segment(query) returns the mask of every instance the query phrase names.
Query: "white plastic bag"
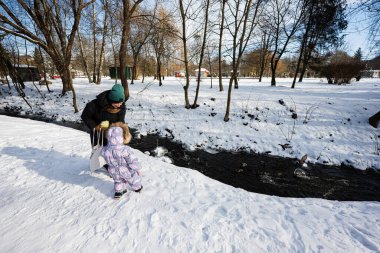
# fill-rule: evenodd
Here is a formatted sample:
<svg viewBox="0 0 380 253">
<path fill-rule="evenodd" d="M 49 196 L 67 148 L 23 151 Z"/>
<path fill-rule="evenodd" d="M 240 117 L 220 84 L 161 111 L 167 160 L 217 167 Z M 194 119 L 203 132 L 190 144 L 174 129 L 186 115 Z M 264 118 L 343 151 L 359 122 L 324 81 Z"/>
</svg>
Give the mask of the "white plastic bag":
<svg viewBox="0 0 380 253">
<path fill-rule="evenodd" d="M 94 128 L 93 133 L 93 144 L 95 141 L 95 134 L 97 134 L 97 144 L 94 146 L 92 146 L 92 150 L 90 158 L 90 172 L 92 173 L 96 170 L 102 167 L 106 163 L 104 159 L 101 155 L 102 147 L 103 149 L 103 144 L 104 140 L 103 139 L 103 135 L 102 130 L 96 132 Z"/>
</svg>

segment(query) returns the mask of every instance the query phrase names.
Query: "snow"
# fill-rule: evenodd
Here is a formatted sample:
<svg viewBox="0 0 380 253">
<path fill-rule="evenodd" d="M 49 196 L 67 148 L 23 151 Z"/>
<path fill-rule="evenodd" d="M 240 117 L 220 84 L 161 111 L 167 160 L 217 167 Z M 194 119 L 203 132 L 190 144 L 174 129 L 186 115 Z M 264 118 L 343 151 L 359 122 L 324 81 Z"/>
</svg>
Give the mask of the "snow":
<svg viewBox="0 0 380 253">
<path fill-rule="evenodd" d="M 89 174 L 88 166 L 90 151 L 89 136 L 84 132 L 47 123 L 4 116 L 0 116 L 0 198 L 0 252 L 380 252 L 380 202 L 342 202 L 308 198 L 304 199 L 284 198 L 253 193 L 226 185 L 211 179 L 194 170 L 175 166 L 161 161 L 162 156 L 156 158 L 134 150 L 141 163 L 144 189 L 141 193 L 130 193 L 119 200 L 113 200 L 113 181 L 106 175 L 101 173 Z M 172 117 L 179 124 L 182 118 Z M 159 153 L 164 154 L 163 149 L 157 149 Z M 142 110 L 140 117 L 145 117 Z"/>
<path fill-rule="evenodd" d="M 158 146 L 153 152 L 156 157 L 134 150 L 141 162 L 144 190 L 140 193 L 129 193 L 118 201 L 113 200 L 113 180 L 101 172 L 89 174 L 90 139 L 87 133 L 51 124 L 24 119 L 0 116 L 0 197 L 0 252 L 380 252 L 380 202 L 343 202 L 309 198 L 301 199 L 276 197 L 253 193 L 226 185 L 205 176 L 195 170 L 174 166 L 166 155 L 166 148 Z M 182 142 L 189 149 L 202 148 L 214 153 L 221 149 L 234 150 L 251 150 L 298 158 L 308 153 L 308 162 L 324 162 L 330 164 L 346 163 L 359 169 L 372 168 L 379 169 L 379 130 L 368 125 L 368 118 L 379 110 L 380 94 L 380 79 L 367 79 L 344 86 L 327 85 L 318 79 L 309 79 L 302 83 L 297 83 L 295 89 L 290 89 L 291 79 L 278 79 L 278 87 L 270 87 L 268 78 L 261 83 L 251 79 L 240 79 L 240 88 L 232 91 L 230 122 L 223 122 L 226 103 L 226 91 L 219 92 L 215 78 L 211 89 L 209 79 L 202 81 L 198 109 L 184 109 L 183 79 L 165 78 L 164 85 L 159 87 L 156 81 L 149 80 L 130 85 L 131 96 L 127 103 L 126 122 L 138 131 L 138 136 L 156 132 Z M 58 120 L 78 121 L 85 104 L 99 93 L 111 87 L 115 81 L 105 79 L 101 85 L 88 84 L 85 79 L 74 79 L 80 113 L 73 114 L 71 93 L 60 98 L 61 82 L 55 79 L 50 87 L 53 92 L 48 94 L 45 87 L 40 87 L 43 100 L 31 83 L 27 83 L 26 94 L 33 109 L 29 108 L 13 89 L 9 91 L 6 85 L 0 86 L 0 109 L 17 108 L 21 114 L 45 114 Z M 194 96 L 195 83 L 192 79 L 190 102 Z M 292 146 L 283 150 L 279 144 Z M 292 113 L 297 113 L 297 119 L 292 119 Z"/>
<path fill-rule="evenodd" d="M 126 120 L 131 127 L 138 130 L 138 136 L 155 133 L 172 138 L 191 150 L 201 148 L 212 153 L 222 150 L 243 150 L 301 159 L 306 153 L 308 157 L 307 163 L 321 163 L 333 165 L 345 164 L 363 170 L 369 168 L 380 169 L 380 128 L 374 128 L 368 124 L 368 118 L 380 110 L 380 78 L 365 79 L 346 85 L 329 85 L 324 79 L 305 79 L 303 83 L 296 83 L 295 89 L 290 89 L 292 78 L 278 78 L 276 87 L 270 87 L 270 79 L 266 78 L 260 83 L 255 79 L 240 78 L 240 89 L 233 89 L 229 123 L 223 121 L 227 102 L 228 79 L 224 79 L 224 92 L 219 91 L 217 79 L 213 79 L 213 89 L 209 79 L 202 79 L 198 101 L 199 107 L 195 109 L 185 109 L 183 86 L 185 82 L 184 78 L 166 77 L 161 88 L 155 80 L 146 78 L 145 83 L 138 80 L 130 87 L 130 98 L 127 102 L 127 110 Z M 46 114 L 59 120 L 80 121 L 80 115 L 86 103 L 94 98 L 98 93 L 112 87 L 114 80 L 104 78 L 101 85 L 89 84 L 87 79 L 77 78 L 74 83 L 78 100 L 79 113 L 73 113 L 72 94 L 59 98 L 63 83 L 59 80 L 52 80 L 53 84 L 49 86 L 53 93 L 47 93 L 46 88 L 41 86 L 41 92 L 47 98 L 43 100 L 31 83 L 27 83 L 26 93 L 27 99 L 33 107 L 32 111 L 18 95 L 13 87 L 9 93 L 7 85 L 0 86 L 0 90 L 4 95 L 0 97 L 0 109 L 12 106 L 18 106 L 21 114 Z M 192 105 L 195 96 L 196 80 L 192 77 L 189 93 L 189 100 Z M 297 119 L 292 118 L 293 113 L 297 113 Z"/>
</svg>

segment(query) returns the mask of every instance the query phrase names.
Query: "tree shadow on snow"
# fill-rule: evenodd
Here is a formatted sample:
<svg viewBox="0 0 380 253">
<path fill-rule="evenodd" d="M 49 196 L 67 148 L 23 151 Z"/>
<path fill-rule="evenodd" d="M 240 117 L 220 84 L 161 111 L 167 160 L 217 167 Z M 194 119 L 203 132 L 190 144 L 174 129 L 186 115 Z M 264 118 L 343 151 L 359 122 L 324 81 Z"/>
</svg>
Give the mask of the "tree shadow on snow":
<svg viewBox="0 0 380 253">
<path fill-rule="evenodd" d="M 107 196 L 111 196 L 111 192 L 113 188 L 113 180 L 103 173 L 97 172 L 93 175 L 90 174 L 89 167 L 89 160 L 74 154 L 72 155 L 68 155 L 52 150 L 42 150 L 37 148 L 27 147 L 29 148 L 13 147 L 6 147 L 1 150 L 3 154 L 13 156 L 25 161 L 24 165 L 27 169 L 36 171 L 40 175 L 51 180 L 60 181 L 66 184 L 78 185 L 84 188 L 91 187 L 96 189 Z"/>
</svg>

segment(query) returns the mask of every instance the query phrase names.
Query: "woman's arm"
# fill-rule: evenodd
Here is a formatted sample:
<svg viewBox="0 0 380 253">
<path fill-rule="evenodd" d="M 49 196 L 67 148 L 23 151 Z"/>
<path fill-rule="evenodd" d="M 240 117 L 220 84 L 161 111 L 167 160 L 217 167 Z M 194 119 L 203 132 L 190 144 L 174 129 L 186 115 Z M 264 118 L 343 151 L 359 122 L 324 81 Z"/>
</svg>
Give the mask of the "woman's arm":
<svg viewBox="0 0 380 253">
<path fill-rule="evenodd" d="M 83 121 L 90 130 L 94 128 L 98 125 L 96 121 L 95 123 L 94 116 L 96 113 L 96 106 L 93 100 L 92 102 L 87 103 L 82 113 L 81 117 Z"/>
</svg>

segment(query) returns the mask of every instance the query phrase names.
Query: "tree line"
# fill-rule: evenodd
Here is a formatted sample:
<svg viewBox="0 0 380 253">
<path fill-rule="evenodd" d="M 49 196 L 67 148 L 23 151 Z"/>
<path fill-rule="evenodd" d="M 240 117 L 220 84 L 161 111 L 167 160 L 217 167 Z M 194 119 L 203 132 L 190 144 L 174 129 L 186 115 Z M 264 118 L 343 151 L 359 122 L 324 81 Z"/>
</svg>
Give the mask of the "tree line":
<svg viewBox="0 0 380 253">
<path fill-rule="evenodd" d="M 264 74 L 264 70 L 269 66 L 272 86 L 276 86 L 276 75 L 281 60 L 291 55 L 296 59 L 292 89 L 294 88 L 297 76 L 301 82 L 304 75 L 318 56 L 326 54 L 330 49 L 339 47 L 342 43 L 342 31 L 347 28 L 346 0 L 200 0 L 158 0 L 154 1 L 140 0 L 65 0 L 61 1 L 41 0 L 30 1 L 22 0 L 0 0 L 0 41 L 4 41 L 7 36 L 27 41 L 35 47 L 35 56 L 41 60 L 50 61 L 62 80 L 62 95 L 70 91 L 73 95 L 74 112 L 78 112 L 75 90 L 72 79 L 71 70 L 74 65 L 83 70 L 90 82 L 100 84 L 105 64 L 120 67 L 120 80 L 125 89 L 126 98 L 129 98 L 128 82 L 125 70 L 128 64 L 132 66 L 131 85 L 137 77 L 137 67 L 141 65 L 140 72 L 144 76 L 149 73 L 148 68 L 154 67 L 154 73 L 160 86 L 163 82 L 162 74 L 169 64 L 175 62 L 185 70 L 184 103 L 186 108 L 196 108 L 202 71 L 198 71 L 195 101 L 189 102 L 190 73 L 194 66 L 199 70 L 204 66 L 208 66 L 218 78 L 219 91 L 224 91 L 222 80 L 223 65 L 227 63 L 230 68 L 226 74 L 229 78 L 226 111 L 224 120 L 228 121 L 233 88 L 237 90 L 239 72 L 247 63 L 250 54 L 254 52 L 260 82 Z M 357 11 L 364 11 L 365 4 L 379 5 L 379 0 L 363 0 L 357 7 Z M 376 41 L 378 33 L 372 32 L 373 41 Z M 371 30 L 376 31 L 376 26 Z"/>
</svg>

